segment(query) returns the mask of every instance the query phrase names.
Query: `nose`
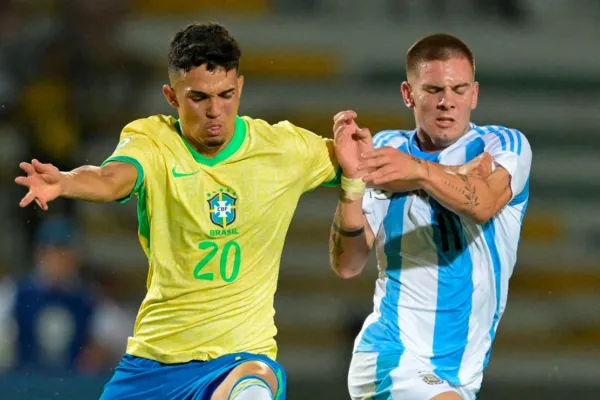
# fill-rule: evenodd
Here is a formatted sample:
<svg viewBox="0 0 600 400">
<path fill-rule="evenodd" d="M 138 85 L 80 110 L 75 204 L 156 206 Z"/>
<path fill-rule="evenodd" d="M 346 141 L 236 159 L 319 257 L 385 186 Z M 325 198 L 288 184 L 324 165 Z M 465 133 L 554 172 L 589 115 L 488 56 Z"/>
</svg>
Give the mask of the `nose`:
<svg viewBox="0 0 600 400">
<path fill-rule="evenodd" d="M 221 112 L 220 111 L 221 109 L 219 100 L 214 98 L 210 98 L 208 102 L 208 106 L 206 110 L 206 116 L 209 118 L 213 119 L 219 117 Z"/>
<path fill-rule="evenodd" d="M 455 104 L 452 97 L 452 93 L 453 93 L 451 88 L 446 88 L 441 94 L 438 105 L 438 109 L 445 111 L 455 108 Z"/>
</svg>

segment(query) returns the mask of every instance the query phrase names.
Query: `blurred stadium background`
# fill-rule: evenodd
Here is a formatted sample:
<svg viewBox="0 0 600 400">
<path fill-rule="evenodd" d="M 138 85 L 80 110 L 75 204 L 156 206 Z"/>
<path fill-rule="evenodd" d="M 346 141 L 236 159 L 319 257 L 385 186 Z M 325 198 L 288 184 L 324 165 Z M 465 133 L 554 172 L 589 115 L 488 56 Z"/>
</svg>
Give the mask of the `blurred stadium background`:
<svg viewBox="0 0 600 400">
<path fill-rule="evenodd" d="M 357 109 L 360 123 L 372 130 L 413 127 L 411 116 L 400 101 L 399 85 L 403 77 L 403 57 L 409 45 L 424 34 L 443 31 L 461 36 L 475 50 L 481 93 L 474 122 L 509 125 L 526 133 L 534 150 L 531 197 L 508 303 L 481 393 L 481 399 L 600 399 L 600 200 L 600 59 L 600 0 L 36 0 L 3 0 L 0 4 L 0 271 L 0 399 L 96 399 L 122 352 L 145 288 L 147 265 L 136 236 L 135 202 L 126 205 L 56 202 L 46 215 L 34 208 L 20 210 L 17 204 L 24 191 L 13 183 L 20 161 L 36 157 L 67 169 L 86 163 L 99 164 L 114 150 L 121 127 L 130 120 L 152 114 L 171 113 L 159 90 L 166 79 L 166 49 L 175 30 L 194 20 L 224 22 L 243 46 L 242 71 L 247 79 L 240 113 L 274 122 L 284 119 L 330 137 L 332 115 L 341 109 Z M 289 399 L 346 399 L 346 371 L 353 339 L 371 305 L 375 265 L 357 279 L 342 282 L 329 271 L 327 249 L 328 229 L 335 205 L 336 190 L 323 188 L 307 194 L 302 200 L 288 236 L 276 301 L 280 360 L 289 373 Z M 25 276 L 60 275 L 69 280 L 75 301 L 92 301 L 97 312 L 86 334 L 90 344 L 72 363 L 64 338 L 76 331 L 78 322 L 59 309 L 45 310 L 32 326 L 11 316 L 11 294 Z M 42 336 L 42 347 L 24 363 L 25 334 Z M 69 247 L 80 250 L 80 257 L 64 256 Z M 31 308 L 40 298 L 22 299 Z M 76 271 L 78 283 L 73 282 L 69 269 Z"/>
</svg>

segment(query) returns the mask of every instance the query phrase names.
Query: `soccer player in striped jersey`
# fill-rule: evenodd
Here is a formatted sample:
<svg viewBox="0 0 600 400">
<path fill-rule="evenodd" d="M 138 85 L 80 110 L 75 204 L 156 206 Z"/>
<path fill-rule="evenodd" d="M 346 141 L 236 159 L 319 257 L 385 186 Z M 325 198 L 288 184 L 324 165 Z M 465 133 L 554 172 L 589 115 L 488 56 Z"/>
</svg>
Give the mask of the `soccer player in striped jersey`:
<svg viewBox="0 0 600 400">
<path fill-rule="evenodd" d="M 170 399 L 229 400 L 265 400 L 285 398 L 285 372 L 275 360 L 277 352 L 273 305 L 284 239 L 300 196 L 307 191 L 337 179 L 338 164 L 335 152 L 342 151 L 339 163 L 345 171 L 355 172 L 360 159 L 355 141 L 347 140 L 334 147 L 332 142 L 287 122 L 272 125 L 262 120 L 237 116 L 244 80 L 239 71 L 241 53 L 237 41 L 219 24 L 193 24 L 174 35 L 169 52 L 169 84 L 163 86 L 164 97 L 177 110 L 179 118 L 159 115 L 133 121 L 124 128 L 115 151 L 101 167 L 85 166 L 63 174 L 53 166 L 35 161 L 21 164 L 28 177 L 17 177 L 16 182 L 29 188 L 21 207 L 35 201 L 45 210 L 48 202 L 59 196 L 90 201 L 125 201 L 135 194 L 138 198 L 139 239 L 149 261 L 147 293 L 140 307 L 133 335 L 128 341 L 127 352 L 104 391 L 102 400 Z"/>
<path fill-rule="evenodd" d="M 478 126 L 472 123 L 470 117 L 477 104 L 478 84 L 475 80 L 475 64 L 472 52 L 462 40 L 448 34 L 436 34 L 421 39 L 409 49 L 406 59 L 407 81 L 402 84 L 401 91 L 406 106 L 414 110 L 416 129 L 412 131 L 388 130 L 374 136 L 374 150 L 366 152 L 356 174 L 349 177 L 355 184 L 346 187 L 339 202 L 332 228 L 330 246 L 332 267 L 343 279 L 357 276 L 364 267 L 371 248 L 376 250 L 379 273 L 375 288 L 374 308 L 356 339 L 348 379 L 349 391 L 353 399 L 451 400 L 456 399 L 473 400 L 479 391 L 498 325 L 506 305 L 509 280 L 514 268 L 522 223 L 528 202 L 528 187 L 532 155 L 528 140 L 517 130 L 494 125 Z M 336 135 L 362 132 L 354 121 L 355 112 L 340 114 L 334 125 Z M 358 182 L 360 177 L 367 185 L 365 193 Z"/>
</svg>

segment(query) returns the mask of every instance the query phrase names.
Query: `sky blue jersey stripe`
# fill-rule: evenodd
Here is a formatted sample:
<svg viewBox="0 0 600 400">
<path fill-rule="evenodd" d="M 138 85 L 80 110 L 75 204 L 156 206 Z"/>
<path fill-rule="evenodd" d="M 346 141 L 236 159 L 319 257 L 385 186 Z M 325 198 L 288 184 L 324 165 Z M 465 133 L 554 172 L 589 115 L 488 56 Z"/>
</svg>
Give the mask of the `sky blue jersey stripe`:
<svg viewBox="0 0 600 400">
<path fill-rule="evenodd" d="M 389 400 L 391 397 L 391 391 L 393 384 L 391 375 L 391 371 L 399 366 L 402 353 L 380 353 L 377 355 L 375 380 L 376 386 L 376 394 L 371 397 L 371 400 Z"/>
<path fill-rule="evenodd" d="M 496 306 L 492 324 L 489 332 L 490 338 L 493 344 L 496 332 L 496 328 L 499 318 L 501 295 L 501 263 L 499 253 L 496 242 L 496 235 L 494 217 L 483 226 L 484 236 L 492 261 L 495 283 L 495 290 Z M 491 345 L 485 357 L 483 366 L 484 370 L 487 367 L 491 353 L 492 346 Z"/>
<path fill-rule="evenodd" d="M 507 144 L 503 134 L 498 130 L 498 127 L 492 127 L 494 126 L 490 127 L 489 126 L 489 131 L 487 131 L 481 127 L 474 128 L 479 134 L 484 135 L 487 133 L 489 133 L 493 134 L 498 137 L 501 143 L 501 146 L 502 150 L 507 150 Z"/>
<path fill-rule="evenodd" d="M 521 134 L 519 131 L 513 130 L 516 136 L 517 140 L 517 151 L 516 149 L 517 155 L 521 155 L 522 145 L 522 141 Z"/>
<path fill-rule="evenodd" d="M 447 210 L 434 200 L 430 200 L 432 208 L 431 212 L 433 239 L 436 246 L 438 257 L 438 285 L 437 302 L 433 341 L 433 354 L 431 361 L 437 375 L 455 385 L 459 385 L 460 381 L 458 375 L 468 340 L 469 322 L 472 309 L 473 284 L 472 280 L 473 264 L 467 241 L 460 218 L 455 214 Z"/>
<path fill-rule="evenodd" d="M 395 135 L 395 134 L 399 132 L 394 130 L 391 130 L 387 131 L 382 131 L 377 134 L 374 140 L 374 147 L 377 148 L 386 146 L 389 142 Z"/>
<path fill-rule="evenodd" d="M 400 253 L 406 200 L 406 194 L 398 193 L 391 198 L 386 217 L 382 223 L 386 234 L 386 241 L 384 245 L 384 250 L 387 260 L 387 266 L 386 273 L 388 278 L 385 296 L 381 299 L 380 310 L 381 315 L 379 319 L 367 327 L 358 346 L 357 351 L 373 350 L 373 347 L 378 347 L 378 351 L 385 347 L 388 352 L 401 353 L 405 350 L 400 338 L 398 323 L 398 308 L 400 293 L 400 275 L 402 260 Z M 398 149 L 404 152 L 408 151 L 406 142 Z"/>
<path fill-rule="evenodd" d="M 465 154 L 465 164 L 471 161 L 475 158 L 480 155 L 484 152 L 485 144 L 484 140 L 480 137 L 476 137 L 475 139 L 470 142 L 466 145 Z"/>
</svg>

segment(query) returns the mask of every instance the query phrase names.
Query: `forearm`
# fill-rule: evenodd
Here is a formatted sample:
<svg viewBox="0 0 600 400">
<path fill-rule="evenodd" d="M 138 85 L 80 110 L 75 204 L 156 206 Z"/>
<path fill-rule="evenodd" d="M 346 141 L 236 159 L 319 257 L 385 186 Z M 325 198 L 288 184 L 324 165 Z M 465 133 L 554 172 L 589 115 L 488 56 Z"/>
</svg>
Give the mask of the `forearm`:
<svg viewBox="0 0 600 400">
<path fill-rule="evenodd" d="M 61 185 L 61 197 L 84 200 L 94 202 L 110 202 L 127 196 L 132 190 L 135 183 L 135 179 L 124 180 L 116 178 L 114 174 L 108 172 L 106 168 L 94 166 L 83 166 L 68 172 L 62 172 Z"/>
<path fill-rule="evenodd" d="M 444 166 L 434 163 L 429 163 L 427 173 L 423 175 L 419 181 L 420 188 L 426 192 L 446 208 L 455 213 L 472 219 L 478 223 L 484 223 L 493 216 L 498 201 L 497 194 L 492 191 L 487 180 L 476 174 L 461 174 L 456 172 L 450 171 Z"/>
<path fill-rule="evenodd" d="M 350 200 L 344 197 L 343 192 L 339 199 L 331 230 L 329 246 L 330 250 L 330 263 L 333 270 L 341 277 L 346 279 L 358 275 L 362 270 L 366 264 L 370 250 L 370 231 L 368 226 L 365 226 L 365 219 L 362 210 L 362 199 L 354 200 Z"/>
</svg>

